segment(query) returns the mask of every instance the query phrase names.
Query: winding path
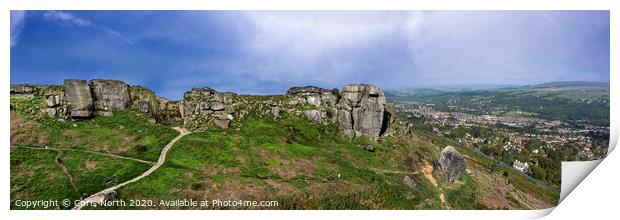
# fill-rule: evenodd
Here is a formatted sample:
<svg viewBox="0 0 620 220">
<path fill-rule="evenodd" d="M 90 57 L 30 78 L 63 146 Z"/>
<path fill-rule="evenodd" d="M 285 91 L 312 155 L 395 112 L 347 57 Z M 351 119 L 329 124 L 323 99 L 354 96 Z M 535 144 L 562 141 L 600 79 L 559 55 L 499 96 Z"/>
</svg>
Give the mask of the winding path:
<svg viewBox="0 0 620 220">
<path fill-rule="evenodd" d="M 79 210 L 86 205 L 100 202 L 105 198 L 107 194 L 116 190 L 128 184 L 138 181 L 143 178 L 151 174 L 164 164 L 166 157 L 167 153 L 172 146 L 180 139 L 184 136 L 191 133 L 186 130 L 182 128 L 175 127 L 173 128 L 181 133 L 168 143 L 163 149 L 157 162 L 149 169 L 139 176 L 127 181 L 103 190 L 92 195 L 83 200 L 72 209 Z"/>
</svg>

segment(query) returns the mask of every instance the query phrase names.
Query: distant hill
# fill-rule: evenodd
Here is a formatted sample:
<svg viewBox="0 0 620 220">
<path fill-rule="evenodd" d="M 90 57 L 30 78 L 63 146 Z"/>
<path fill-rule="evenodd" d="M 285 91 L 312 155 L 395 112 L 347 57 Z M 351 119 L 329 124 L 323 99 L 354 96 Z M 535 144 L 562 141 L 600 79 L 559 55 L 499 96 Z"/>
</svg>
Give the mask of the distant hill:
<svg viewBox="0 0 620 220">
<path fill-rule="evenodd" d="M 590 87 L 605 88 L 609 89 L 610 84 L 608 83 L 610 82 L 595 82 L 575 81 L 558 81 L 554 82 L 550 82 L 534 85 L 529 85 L 524 87 L 537 88 L 549 88 L 553 87 L 557 88 L 566 87 Z"/>
<path fill-rule="evenodd" d="M 444 85 L 422 86 L 416 87 L 396 89 L 389 89 L 385 91 L 386 96 L 397 97 L 426 97 L 444 95 L 450 93 L 454 93 L 469 92 L 491 90 L 500 89 L 519 88 L 519 85 L 503 84 L 448 84 Z"/>
</svg>

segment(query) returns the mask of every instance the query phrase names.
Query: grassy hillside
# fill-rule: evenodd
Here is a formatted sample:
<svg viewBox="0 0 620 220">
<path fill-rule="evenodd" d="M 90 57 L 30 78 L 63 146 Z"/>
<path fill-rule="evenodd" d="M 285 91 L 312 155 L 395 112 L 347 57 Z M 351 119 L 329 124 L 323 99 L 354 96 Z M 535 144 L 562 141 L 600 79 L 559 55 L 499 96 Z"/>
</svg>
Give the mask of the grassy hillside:
<svg viewBox="0 0 620 220">
<path fill-rule="evenodd" d="M 126 200 L 136 199 L 153 200 L 153 206 L 126 207 L 106 207 L 110 209 L 182 209 L 188 207 L 174 206 L 158 206 L 160 200 L 190 199 L 201 200 L 274 200 L 279 202 L 278 207 L 201 207 L 207 209 L 252 208 L 299 209 L 529 209 L 550 207 L 557 203 L 557 193 L 545 190 L 518 175 L 504 175 L 501 169 L 489 165 L 493 162 L 459 148 L 466 157 L 470 174 L 465 175 L 454 184 L 445 183 L 442 178 L 427 170 L 445 145 L 451 144 L 421 131 L 405 132 L 404 125 L 397 121 L 376 143 L 363 138 L 350 140 L 342 136 L 334 125 L 314 124 L 304 117 L 288 115 L 275 119 L 271 116 L 260 117 L 251 113 L 243 118 L 235 120 L 228 130 L 212 129 L 187 135 L 178 141 L 169 152 L 165 164 L 151 175 L 117 190 L 118 198 Z M 33 118 L 23 112 L 11 110 L 11 201 L 51 198 L 77 198 L 86 196 L 139 175 L 151 166 L 165 144 L 176 136 L 177 132 L 168 127 L 152 124 L 141 113 L 130 110 L 119 112 L 110 117 L 101 117 L 80 121 L 64 121 L 45 117 Z M 366 150 L 367 146 L 373 146 L 373 151 Z"/>
<path fill-rule="evenodd" d="M 73 200 L 88 196 L 98 191 L 125 181 L 139 175 L 151 166 L 151 161 L 156 161 L 162 148 L 178 134 L 171 128 L 149 123 L 146 117 L 139 112 L 130 110 L 116 113 L 110 117 L 97 117 L 88 120 L 72 121 L 46 117 L 35 117 L 21 108 L 22 110 L 11 109 L 11 209 L 22 209 L 14 205 L 16 200 L 63 199 L 69 199 Z M 28 105 L 37 105 L 38 99 L 17 99 L 11 98 L 11 104 Z M 67 209 L 71 207 L 48 207 L 52 209 Z"/>
<path fill-rule="evenodd" d="M 184 198 L 198 200 L 276 200 L 280 203 L 277 209 L 525 209 L 549 207 L 557 202 L 557 194 L 540 189 L 534 184 L 520 184 L 524 179 L 517 175 L 506 178 L 500 171 L 487 169 L 488 162 L 468 155 L 467 159 L 473 176 L 465 175 L 455 184 L 447 184 L 437 175 L 438 186 L 433 186 L 425 177 L 421 171 L 424 161 L 429 162 L 436 159 L 444 143 L 434 144 L 432 137 L 407 135 L 394 128 L 376 144 L 363 140 L 349 141 L 340 136 L 333 126 L 314 125 L 305 119 L 286 117 L 280 119 L 248 117 L 228 131 L 214 130 L 192 134 L 184 138 L 174 146 L 164 167 L 138 183 L 125 187 L 119 191 L 119 198 L 155 200 Z M 409 186 L 402 181 L 408 175 L 415 183 Z M 373 153 L 363 149 L 370 144 L 376 149 Z M 160 207 L 156 204 L 146 209 L 175 208 L 180 207 Z M 446 203 L 441 203 L 440 193 L 445 193 Z M 529 195 L 532 190 L 545 192 Z M 228 207 L 202 207 L 219 209 Z"/>
<path fill-rule="evenodd" d="M 142 181 L 120 190 L 119 194 L 122 198 L 161 199 L 189 198 L 198 199 L 219 199 L 278 200 L 282 209 L 367 209 L 372 208 L 403 209 L 440 208 L 435 190 L 418 175 L 410 175 L 420 183 L 410 189 L 401 183 L 404 175 L 378 172 L 376 170 L 391 170 L 395 172 L 416 172 L 412 166 L 408 171 L 401 163 L 407 155 L 413 155 L 415 148 L 408 148 L 394 139 L 384 139 L 380 145 L 374 145 L 376 152 L 365 151 L 364 148 L 371 144 L 366 140 L 348 141 L 339 135 L 334 126 L 315 125 L 306 119 L 290 117 L 280 119 L 249 117 L 228 131 L 214 130 L 192 134 L 183 139 L 174 146 L 164 167 Z"/>
<path fill-rule="evenodd" d="M 61 201 L 65 199 L 75 200 L 81 197 L 86 197 L 98 191 L 133 178 L 148 169 L 150 165 L 133 161 L 119 159 L 82 152 L 64 151 L 60 152 L 51 150 L 32 149 L 19 147 L 12 147 L 10 156 L 11 160 L 11 209 L 20 209 L 24 207 L 17 207 L 14 201 L 19 200 L 46 200 L 51 199 Z M 49 207 L 49 209 L 68 209 L 72 207 L 59 206 Z"/>
</svg>

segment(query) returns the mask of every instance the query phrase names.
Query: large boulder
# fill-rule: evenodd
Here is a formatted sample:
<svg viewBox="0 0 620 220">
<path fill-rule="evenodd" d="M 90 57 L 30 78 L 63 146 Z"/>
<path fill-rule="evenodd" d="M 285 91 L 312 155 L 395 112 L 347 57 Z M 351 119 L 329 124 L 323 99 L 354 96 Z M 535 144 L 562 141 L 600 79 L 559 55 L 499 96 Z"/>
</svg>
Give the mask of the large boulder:
<svg viewBox="0 0 620 220">
<path fill-rule="evenodd" d="M 107 80 L 95 79 L 90 82 L 91 89 L 94 100 L 94 106 L 95 110 L 105 112 L 113 112 L 123 110 L 129 107 L 131 102 L 131 98 L 129 92 L 129 87 L 125 82 L 117 80 Z"/>
<path fill-rule="evenodd" d="M 64 82 L 65 98 L 67 106 L 67 110 L 70 116 L 74 118 L 80 118 L 91 117 L 93 114 L 93 99 L 91 94 L 91 90 L 87 82 L 85 80 L 66 79 Z"/>
<path fill-rule="evenodd" d="M 436 161 L 434 165 L 435 167 L 435 171 L 441 176 L 449 183 L 453 183 L 462 176 L 465 171 L 466 167 L 466 163 L 464 158 L 455 148 L 451 146 L 446 146 L 441 152 L 440 158 Z"/>
<path fill-rule="evenodd" d="M 387 128 L 390 116 L 386 109 L 386 100 L 383 91 L 379 88 L 373 85 L 367 84 L 351 84 L 345 86 L 340 93 L 340 99 L 337 105 L 337 120 L 339 124 L 339 129 L 352 139 L 364 135 L 373 138 L 380 136 Z"/>
</svg>

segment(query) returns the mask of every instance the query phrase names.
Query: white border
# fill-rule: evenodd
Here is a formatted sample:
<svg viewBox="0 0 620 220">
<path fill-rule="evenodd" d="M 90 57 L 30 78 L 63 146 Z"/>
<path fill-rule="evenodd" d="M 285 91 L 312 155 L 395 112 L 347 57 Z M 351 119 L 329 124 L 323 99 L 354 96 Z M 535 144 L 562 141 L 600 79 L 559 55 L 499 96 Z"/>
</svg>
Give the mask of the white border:
<svg viewBox="0 0 620 220">
<path fill-rule="evenodd" d="M 386 0 L 382 1 L 364 0 L 342 0 L 338 1 L 316 0 L 287 1 L 283 0 L 264 0 L 244 1 L 238 0 L 216 1 L 205 1 L 189 0 L 183 1 L 157 0 L 112 0 L 104 1 L 25 0 L 21 1 L 1 1 L 0 14 L 1 19 L 0 30 L 5 30 L 0 37 L 0 55 L 1 79 L 4 83 L 0 84 L 1 91 L 9 91 L 9 63 L 10 55 L 9 30 L 10 10 L 46 10 L 53 9 L 76 10 L 487 10 L 611 10 L 611 73 L 617 73 L 618 53 L 620 49 L 614 39 L 618 39 L 618 7 L 613 0 L 548 0 L 544 1 L 526 0 L 517 1 L 499 0 L 438 0 L 432 1 L 410 0 Z M 9 211 L 10 193 L 9 162 L 9 149 L 7 145 L 2 156 L 5 162 L 1 164 L 4 177 L 0 187 L 4 199 L 0 199 L 1 207 L 6 210 L 1 214 L 16 217 L 55 219 L 69 219 L 84 218 L 97 219 L 124 218 L 140 216 L 155 219 L 171 219 L 180 217 L 225 218 L 282 218 L 313 219 L 329 217 L 334 218 L 351 218 L 374 219 L 388 217 L 392 219 L 435 219 L 439 217 L 449 217 L 463 219 L 515 219 L 540 217 L 548 214 L 553 209 L 528 211 L 88 211 L 84 212 L 32 211 Z M 610 150 L 614 147 L 618 139 L 618 117 L 612 113 L 618 111 L 618 104 L 613 99 L 618 96 L 618 78 L 611 74 L 611 132 Z M 594 182 L 586 179 L 579 188 L 588 188 L 604 195 L 597 199 L 596 204 L 613 204 L 618 196 L 618 190 L 603 189 L 595 187 L 602 182 Z M 601 167 L 593 172 L 599 180 L 617 175 L 618 155 L 609 155 L 615 161 L 603 161 Z M 4 95 L 0 99 L 4 107 L 0 111 L 6 122 L 1 128 L 0 135 L 8 146 L 9 138 L 9 122 L 8 96 Z M 558 209 L 566 212 L 554 214 L 553 218 L 570 217 L 578 213 L 591 217 L 609 210 L 583 210 L 576 208 L 562 210 L 562 203 Z M 590 201 L 570 201 L 578 207 L 585 207 L 594 203 Z M 582 173 L 589 173 L 595 166 L 581 167 Z M 606 187 L 616 186 L 604 182 Z M 606 206 L 589 206 L 593 209 Z M 582 178 L 587 174 L 581 174 Z"/>
</svg>

